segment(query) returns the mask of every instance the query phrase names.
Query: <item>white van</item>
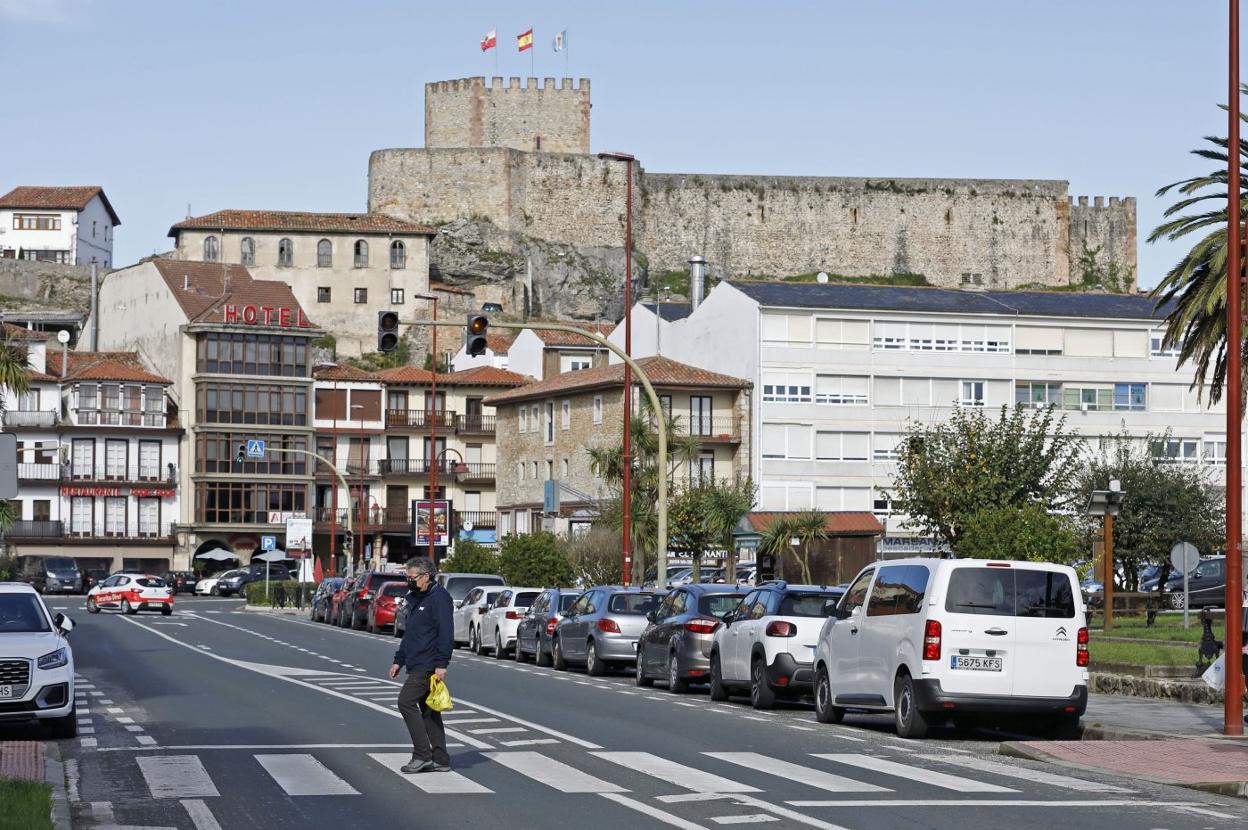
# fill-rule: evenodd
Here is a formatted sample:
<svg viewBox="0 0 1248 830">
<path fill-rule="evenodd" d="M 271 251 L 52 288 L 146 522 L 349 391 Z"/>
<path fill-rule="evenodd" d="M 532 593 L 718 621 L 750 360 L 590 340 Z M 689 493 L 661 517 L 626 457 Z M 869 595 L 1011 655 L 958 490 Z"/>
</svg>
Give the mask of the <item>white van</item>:
<svg viewBox="0 0 1248 830">
<path fill-rule="evenodd" d="M 839 723 L 847 709 L 894 713 L 899 736 L 921 738 L 930 724 L 969 717 L 1017 715 L 1036 716 L 1043 731 L 1059 736 L 1075 732 L 1087 704 L 1088 638 L 1085 610 L 1074 569 L 1049 563 L 918 558 L 874 563 L 857 576 L 822 629 L 814 654 L 816 717 L 823 723 Z"/>
</svg>

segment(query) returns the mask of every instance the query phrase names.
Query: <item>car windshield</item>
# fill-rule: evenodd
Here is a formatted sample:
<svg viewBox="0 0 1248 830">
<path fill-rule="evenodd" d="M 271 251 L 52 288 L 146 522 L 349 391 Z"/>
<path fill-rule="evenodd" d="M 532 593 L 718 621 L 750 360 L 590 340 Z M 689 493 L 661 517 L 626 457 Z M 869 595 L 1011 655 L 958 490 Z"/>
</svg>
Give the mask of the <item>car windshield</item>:
<svg viewBox="0 0 1248 830">
<path fill-rule="evenodd" d="M 56 572 L 77 572 L 78 568 L 75 559 L 68 557 L 48 557 L 45 561 L 45 567 L 47 571 Z"/>
<path fill-rule="evenodd" d="M 608 612 L 612 614 L 629 615 L 644 615 L 658 606 L 653 594 L 633 593 L 617 593 L 610 598 L 608 605 Z"/>
<path fill-rule="evenodd" d="M 535 592 L 522 592 L 515 595 L 511 604 L 513 607 L 522 608 L 527 608 L 531 607 L 541 592 L 533 591 Z"/>
<path fill-rule="evenodd" d="M 831 617 L 842 592 L 820 592 L 818 593 L 798 593 L 785 595 L 780 603 L 779 616 L 822 618 Z"/>
<path fill-rule="evenodd" d="M 563 614 L 569 610 L 579 597 L 577 594 L 561 594 L 559 602 L 559 613 Z"/>
<path fill-rule="evenodd" d="M 22 633 L 49 632 L 51 628 L 36 596 L 24 593 L 0 593 L 0 633 Z"/>
<path fill-rule="evenodd" d="M 726 593 L 720 594 L 704 595 L 698 599 L 698 612 L 703 615 L 708 615 L 722 618 L 736 608 L 744 596 L 744 593 Z"/>
<path fill-rule="evenodd" d="M 503 585 L 501 577 L 456 577 L 448 579 L 445 588 L 456 601 L 464 599 L 473 588 L 488 584 Z"/>
</svg>

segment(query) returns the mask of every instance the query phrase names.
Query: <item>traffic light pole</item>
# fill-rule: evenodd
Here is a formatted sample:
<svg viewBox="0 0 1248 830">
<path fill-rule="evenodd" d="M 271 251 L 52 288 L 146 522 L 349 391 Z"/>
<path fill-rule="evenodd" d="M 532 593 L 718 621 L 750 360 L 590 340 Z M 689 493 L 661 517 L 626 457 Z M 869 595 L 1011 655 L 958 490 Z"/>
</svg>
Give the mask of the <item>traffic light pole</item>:
<svg viewBox="0 0 1248 830">
<path fill-rule="evenodd" d="M 668 486 L 667 476 L 668 436 L 662 407 L 658 397 L 647 375 L 625 350 L 619 347 L 597 332 L 566 325 L 543 322 L 539 324 L 491 322 L 487 324 L 493 327 L 512 330 L 538 329 L 564 332 L 587 338 L 617 355 L 632 371 L 643 386 L 655 417 L 658 434 L 658 458 L 657 531 L 656 562 L 657 566 L 656 589 L 661 590 L 666 588 Z M 424 320 L 414 320 L 403 324 L 427 326 L 451 326 L 463 328 L 463 324 L 450 321 Z M 622 498 L 629 499 L 632 494 L 625 492 Z"/>
</svg>

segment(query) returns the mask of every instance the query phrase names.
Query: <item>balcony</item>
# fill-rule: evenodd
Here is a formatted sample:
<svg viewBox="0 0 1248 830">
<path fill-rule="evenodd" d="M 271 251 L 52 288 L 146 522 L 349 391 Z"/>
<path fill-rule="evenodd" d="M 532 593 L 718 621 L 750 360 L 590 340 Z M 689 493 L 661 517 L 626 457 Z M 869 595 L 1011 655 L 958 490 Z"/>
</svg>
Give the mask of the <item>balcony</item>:
<svg viewBox="0 0 1248 830">
<path fill-rule="evenodd" d="M 496 429 L 496 416 L 481 414 L 456 415 L 455 426 L 457 433 L 464 435 L 483 435 L 494 436 Z"/>
<path fill-rule="evenodd" d="M 13 522 L 11 526 L 5 535 L 10 539 L 58 539 L 64 537 L 63 522 L 47 520 L 18 520 Z"/>
<path fill-rule="evenodd" d="M 443 457 L 435 466 L 429 459 L 421 458 L 387 458 L 378 460 L 378 470 L 381 475 L 408 475 L 425 476 L 429 474 L 432 467 L 436 466 L 438 475 L 448 476 L 452 475 L 456 460 Z"/>
<path fill-rule="evenodd" d="M 51 428 L 56 426 L 59 420 L 59 413 L 54 410 L 30 411 L 11 411 L 4 411 L 3 420 L 4 427 L 11 429 Z"/>
<path fill-rule="evenodd" d="M 162 465 L 132 465 L 125 469 L 117 468 L 107 465 L 93 467 L 68 465 L 62 468 L 61 481 L 87 482 L 150 483 L 166 483 L 173 485 L 177 480 L 177 466 L 170 463 Z"/>
<path fill-rule="evenodd" d="M 461 528 L 467 523 L 471 523 L 475 529 L 480 528 L 497 528 L 497 515 L 496 511 L 455 511 L 456 519 L 455 524 L 456 528 Z"/>
<path fill-rule="evenodd" d="M 80 408 L 73 411 L 75 416 L 75 423 L 79 426 L 92 426 L 96 425 L 111 426 L 128 426 L 158 428 L 164 428 L 169 424 L 165 411 L 149 411 L 134 409 L 118 410 L 104 409 L 90 409 Z"/>
<path fill-rule="evenodd" d="M 441 410 L 437 411 L 420 409 L 408 410 L 397 409 L 386 411 L 386 427 L 420 429 L 428 430 L 432 427 L 448 430 L 454 429 L 456 417 L 454 412 L 449 410 Z"/>
<path fill-rule="evenodd" d="M 680 416 L 677 422 L 675 433 L 680 437 L 693 437 L 705 442 L 717 442 L 736 443 L 740 442 L 740 419 L 725 417 L 721 418 Z"/>
<path fill-rule="evenodd" d="M 493 482 L 496 477 L 496 463 L 486 463 L 470 462 L 465 465 L 467 468 L 466 472 L 461 470 L 458 474 L 458 479 L 466 483 L 471 482 Z"/>
<path fill-rule="evenodd" d="M 15 522 L 5 535 L 10 540 L 32 542 L 30 541 L 77 543 L 113 543 L 170 545 L 173 541 L 171 527 L 168 523 L 158 531 L 153 525 L 151 531 L 134 528 L 110 529 L 98 523 L 88 528 L 72 529 L 64 521 L 40 520 L 20 520 Z"/>
<path fill-rule="evenodd" d="M 18 480 L 26 482 L 37 482 L 41 481 L 52 482 L 57 482 L 61 480 L 63 468 L 60 464 L 52 463 L 19 463 L 18 468 Z"/>
</svg>

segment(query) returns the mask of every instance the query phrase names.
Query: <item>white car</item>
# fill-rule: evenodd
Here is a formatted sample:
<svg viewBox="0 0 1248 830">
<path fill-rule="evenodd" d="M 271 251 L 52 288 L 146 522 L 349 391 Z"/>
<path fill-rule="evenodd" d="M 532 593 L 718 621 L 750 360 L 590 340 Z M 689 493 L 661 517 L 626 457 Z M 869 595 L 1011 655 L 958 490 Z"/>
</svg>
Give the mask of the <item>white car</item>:
<svg viewBox="0 0 1248 830">
<path fill-rule="evenodd" d="M 219 581 L 227 576 L 234 574 L 235 570 L 227 570 L 201 579 L 196 583 L 195 590 L 195 594 L 200 595 L 210 595 L 219 596 L 216 587 Z"/>
<path fill-rule="evenodd" d="M 138 573 L 119 573 L 111 576 L 91 589 L 86 600 L 86 610 L 90 613 L 99 613 L 102 608 L 114 608 L 126 614 L 136 614 L 141 610 L 159 610 L 165 617 L 172 614 L 174 602 L 172 588 L 160 578 L 150 575 Z"/>
<path fill-rule="evenodd" d="M 504 659 L 515 643 L 520 621 L 542 592 L 542 588 L 509 587 L 503 589 L 480 622 L 481 635 L 478 639 L 477 653 L 483 655 L 492 650 L 497 659 Z"/>
<path fill-rule="evenodd" d="M 1075 734 L 1086 706 L 1089 653 L 1086 613 L 1074 569 L 1057 564 L 1018 561 L 911 559 L 870 564 L 855 579 L 821 632 L 815 656 L 816 717 L 823 723 L 839 722 L 848 708 L 893 713 L 899 736 L 921 738 L 932 723 L 1014 715 L 1029 716 L 1057 738 Z"/>
<path fill-rule="evenodd" d="M 711 700 L 725 701 L 733 690 L 748 690 L 753 707 L 760 709 L 774 708 L 777 697 L 796 698 L 813 690 L 813 658 L 823 624 L 834 612 L 843 590 L 826 586 L 792 585 L 778 580 L 752 590 L 714 633 L 711 651 Z"/>
<path fill-rule="evenodd" d="M 28 584 L 0 582 L 0 723 L 35 720 L 47 721 L 56 739 L 73 738 L 77 733 L 73 655 L 66 636 L 73 627 L 72 621 L 59 612 L 52 617 L 39 594 Z"/>
<path fill-rule="evenodd" d="M 478 650 L 480 630 L 479 622 L 505 586 L 499 585 L 487 585 L 472 588 L 463 600 L 459 601 L 454 612 L 454 641 L 456 646 L 466 644 L 473 652 Z"/>
</svg>

